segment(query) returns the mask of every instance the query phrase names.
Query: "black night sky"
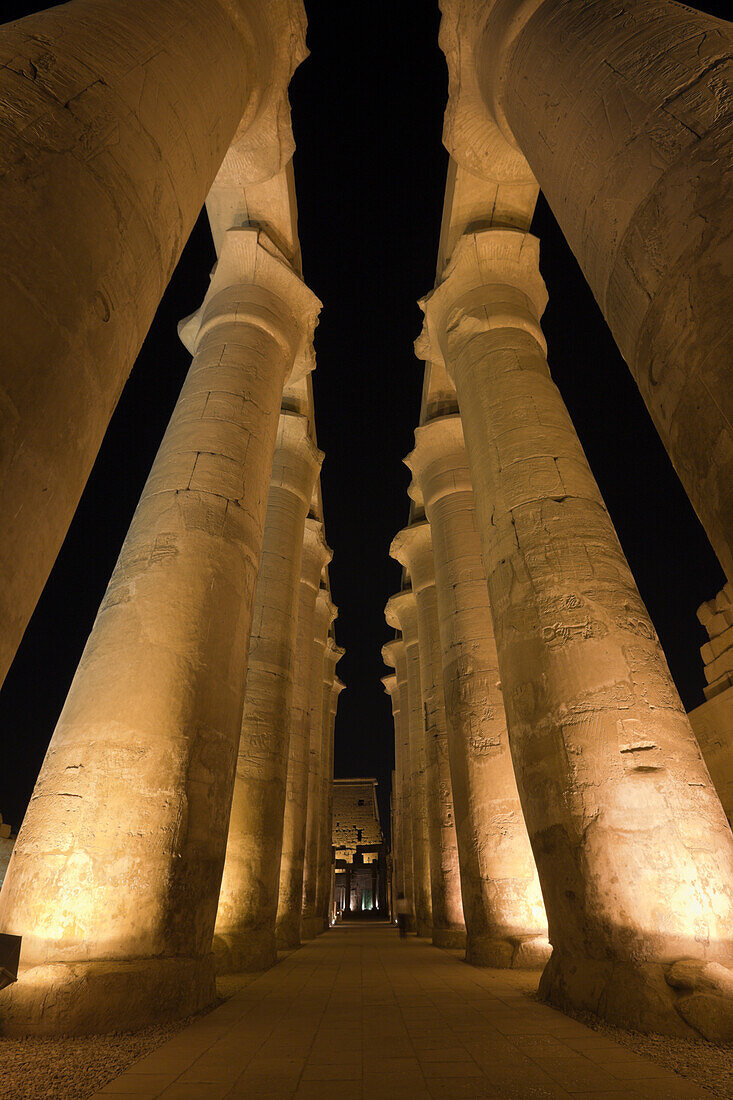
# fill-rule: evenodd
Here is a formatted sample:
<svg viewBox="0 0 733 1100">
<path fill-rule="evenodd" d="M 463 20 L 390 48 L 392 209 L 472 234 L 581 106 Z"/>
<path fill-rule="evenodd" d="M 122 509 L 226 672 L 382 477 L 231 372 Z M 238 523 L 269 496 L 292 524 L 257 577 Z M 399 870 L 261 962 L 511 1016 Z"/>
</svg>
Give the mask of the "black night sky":
<svg viewBox="0 0 733 1100">
<path fill-rule="evenodd" d="M 409 475 L 401 460 L 411 448 L 419 409 L 423 367 L 411 350 L 422 319 L 415 300 L 433 286 L 447 163 L 440 137 L 448 77 L 438 43 L 438 0 L 372 0 L 367 4 L 307 0 L 309 57 L 291 83 L 299 222 L 305 280 L 325 304 L 316 336 L 317 370 L 314 379 L 318 441 L 326 455 L 322 476 L 327 540 L 334 551 L 330 581 L 339 612 L 335 634 L 347 651 L 337 670 L 349 689 L 341 695 L 336 732 L 336 776 L 376 775 L 385 819 L 393 754 L 392 711 L 379 679 L 385 672 L 379 649 L 390 633 L 382 616 L 386 600 L 400 585 L 400 567 L 387 556 L 390 540 L 407 521 Z M 543 319 L 552 372 L 569 408 L 688 710 L 702 702 L 703 671 L 698 649 L 706 637 L 696 618 L 696 608 L 721 588 L 724 576 L 657 436 L 634 383 L 542 196 L 532 226 L 542 245 L 542 268 L 551 300 Z M 17 830 L 94 617 L 190 361 L 176 334 L 176 323 L 200 305 L 215 256 L 204 214 L 191 236 L 116 411 L 75 519 L 0 696 L 0 734 L 4 748 L 0 782 L 0 813 Z M 50 4 L 10 0 L 3 17 L 11 20 Z M 725 17 L 728 2 L 693 5 Z"/>
</svg>

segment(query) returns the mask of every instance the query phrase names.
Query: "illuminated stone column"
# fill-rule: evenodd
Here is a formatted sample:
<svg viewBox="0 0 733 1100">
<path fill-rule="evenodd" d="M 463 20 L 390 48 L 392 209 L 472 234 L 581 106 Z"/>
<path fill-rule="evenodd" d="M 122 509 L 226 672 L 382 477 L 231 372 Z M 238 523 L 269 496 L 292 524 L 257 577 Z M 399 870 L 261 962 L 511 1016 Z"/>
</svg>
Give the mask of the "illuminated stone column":
<svg viewBox="0 0 733 1100">
<path fill-rule="evenodd" d="M 433 923 L 432 938 L 434 945 L 442 947 L 463 947 L 466 941 L 448 749 L 437 603 L 430 526 L 426 519 L 412 524 L 398 533 L 390 548 L 390 553 L 408 570 L 416 600 L 420 657 L 420 676 L 423 706 L 427 769 L 426 773 L 430 867 Z"/>
<path fill-rule="evenodd" d="M 225 861 L 215 929 L 214 950 L 219 972 L 266 969 L 278 960 L 275 936 L 291 720 L 291 706 L 304 524 L 323 457 L 309 437 L 307 417 L 281 411 L 255 598 L 244 708 Z"/>
<path fill-rule="evenodd" d="M 442 355 L 455 383 L 462 416 L 489 592 L 512 756 L 547 909 L 553 953 L 541 981 L 541 994 L 560 1006 L 588 1009 L 622 1025 L 665 1033 L 692 1034 L 684 1022 L 713 1035 L 719 1000 L 701 992 L 688 998 L 667 983 L 679 983 L 673 961 L 691 958 L 693 971 L 711 960 L 728 965 L 733 959 L 733 838 L 669 673 L 664 656 L 560 394 L 550 378 L 539 320 L 547 295 L 538 269 L 538 240 L 516 230 L 491 230 L 466 235 L 457 246 L 442 283 L 425 301 L 427 331 L 420 347 L 433 360 Z"/>
<path fill-rule="evenodd" d="M 391 812 L 391 839 L 392 883 L 395 900 L 400 893 L 404 896 L 404 872 L 401 839 L 402 806 L 401 801 L 401 780 L 399 768 L 396 766 L 392 773 Z M 396 674 L 391 674 L 381 678 L 384 689 L 390 700 L 393 720 L 395 760 L 397 766 L 400 747 L 400 698 Z"/>
<path fill-rule="evenodd" d="M 408 931 L 415 931 L 413 864 L 413 842 L 411 820 L 412 805 L 410 757 L 410 714 L 407 675 L 407 659 L 404 641 L 401 636 L 385 644 L 381 651 L 384 662 L 395 669 L 397 695 L 392 695 L 396 706 L 395 741 L 396 768 L 399 814 L 398 829 L 399 841 L 401 888 L 410 906 L 408 917 Z"/>
<path fill-rule="evenodd" d="M 291 714 L 291 727 L 276 934 L 278 946 L 282 948 L 294 948 L 300 945 L 310 749 L 310 708 L 315 606 L 322 571 L 333 555 L 323 539 L 323 523 L 309 517 L 305 523 L 294 669 Z"/>
<path fill-rule="evenodd" d="M 246 180 L 277 172 L 293 153 L 286 90 L 293 69 L 305 55 L 305 20 L 299 0 L 260 6 L 249 0 L 124 0 L 74 0 L 0 27 L 0 110 L 5 158 L 0 179 L 0 220 L 3 245 L 0 255 L 0 321 L 5 345 L 0 380 L 3 435 L 0 450 L 0 574 L 0 677 L 2 681 L 61 546 L 114 409 L 161 298 L 227 149 L 236 144 Z"/>
<path fill-rule="evenodd" d="M 319 844 L 321 833 L 323 806 L 322 800 L 324 768 L 327 762 L 324 757 L 323 718 L 323 687 L 324 665 L 330 625 L 336 616 L 337 610 L 333 604 L 326 588 L 320 588 L 317 596 L 314 621 L 313 650 L 311 660 L 311 682 L 310 697 L 308 789 L 302 904 L 301 939 L 312 939 L 322 931 L 322 922 L 316 909 L 319 857 Z"/>
<path fill-rule="evenodd" d="M 429 422 L 415 431 L 416 447 L 405 461 L 420 484 L 411 488 L 411 494 L 424 508 L 430 522 L 435 570 L 450 767 L 467 941 L 467 962 L 496 967 L 543 965 L 550 954 L 544 905 L 519 797 L 509 748 L 495 642 L 460 415 L 448 415 Z"/>
<path fill-rule="evenodd" d="M 283 383 L 291 372 L 307 370 L 318 301 L 288 266 L 271 254 L 268 239 L 255 229 L 229 232 L 200 317 L 193 362 L 144 490 L 54 734 L 19 835 L 0 901 L 0 928 L 22 937 L 21 980 L 0 995 L 0 1015 L 5 1031 L 75 1032 L 129 1028 L 196 1011 L 215 999 L 211 941 L 224 856 L 241 722 L 252 612 Z"/>
<path fill-rule="evenodd" d="M 733 579 L 733 266 L 731 261 L 733 214 L 733 102 L 728 83 L 733 44 L 733 25 L 669 0 L 442 0 L 441 41 L 450 67 L 451 99 L 446 118 L 445 143 L 456 160 L 475 174 L 505 181 L 536 177 L 582 269 L 638 385 L 658 431 L 729 578 Z"/>
<path fill-rule="evenodd" d="M 416 598 L 408 587 L 390 598 L 385 609 L 385 617 L 389 626 L 401 631 L 405 652 L 406 695 L 409 741 L 409 751 L 405 763 L 409 765 L 410 787 L 410 821 L 412 841 L 413 873 L 413 898 L 417 936 L 429 938 L 432 934 L 432 908 L 426 772 L 426 756 L 422 692 L 420 678 L 420 660 Z"/>
<path fill-rule="evenodd" d="M 326 930 L 330 925 L 329 915 L 333 861 L 332 854 L 332 843 L 334 748 L 334 732 L 338 696 L 344 685 L 337 679 L 335 671 L 336 665 L 346 651 L 337 646 L 333 638 L 329 637 L 325 650 L 322 692 L 322 755 L 320 828 L 318 846 L 318 872 L 316 892 L 316 912 L 322 921 L 322 929 Z"/>
</svg>

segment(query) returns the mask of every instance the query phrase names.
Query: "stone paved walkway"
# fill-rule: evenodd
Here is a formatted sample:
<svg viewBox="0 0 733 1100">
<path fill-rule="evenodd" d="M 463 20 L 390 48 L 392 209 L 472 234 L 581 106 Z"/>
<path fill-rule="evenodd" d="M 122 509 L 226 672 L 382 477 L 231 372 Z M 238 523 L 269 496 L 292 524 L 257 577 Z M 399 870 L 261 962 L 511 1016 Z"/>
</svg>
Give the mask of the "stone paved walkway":
<svg viewBox="0 0 733 1100">
<path fill-rule="evenodd" d="M 412 936 L 400 942 L 395 930 L 385 925 L 354 925 L 336 928 L 295 952 L 214 1011 L 198 1020 L 97 1093 L 98 1100 L 127 1097 L 139 1100 L 217 1100 L 241 1098 L 316 1100 L 360 1100 L 364 1098 L 457 1100 L 465 1097 L 536 1098 L 702 1098 L 710 1096 L 695 1085 L 526 996 L 527 975 L 476 969 Z"/>
</svg>

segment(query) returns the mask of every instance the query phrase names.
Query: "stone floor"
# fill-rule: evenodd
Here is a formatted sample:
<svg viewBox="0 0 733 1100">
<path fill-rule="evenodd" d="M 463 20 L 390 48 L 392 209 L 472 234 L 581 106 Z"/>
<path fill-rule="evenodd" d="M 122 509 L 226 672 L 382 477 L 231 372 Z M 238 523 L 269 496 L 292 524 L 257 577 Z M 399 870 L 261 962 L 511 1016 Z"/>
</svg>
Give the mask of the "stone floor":
<svg viewBox="0 0 733 1100">
<path fill-rule="evenodd" d="M 192 1024 L 97 1093 L 98 1100 L 127 1097 L 142 1100 L 217 1100 L 243 1098 L 315 1100 L 359 1100 L 365 1098 L 457 1100 L 464 1097 L 535 1098 L 597 1097 L 710 1098 L 710 1093 L 562 1014 L 532 1000 L 526 993 L 527 975 L 474 969 L 414 936 L 401 941 L 390 926 L 357 924 L 338 927 L 298 950 L 217 1009 Z"/>
</svg>

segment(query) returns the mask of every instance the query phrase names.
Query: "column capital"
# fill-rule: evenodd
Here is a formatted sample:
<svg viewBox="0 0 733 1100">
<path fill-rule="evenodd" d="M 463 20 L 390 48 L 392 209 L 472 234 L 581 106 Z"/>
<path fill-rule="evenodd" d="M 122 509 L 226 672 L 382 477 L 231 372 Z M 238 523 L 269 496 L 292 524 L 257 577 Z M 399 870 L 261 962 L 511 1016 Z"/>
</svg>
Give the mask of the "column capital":
<svg viewBox="0 0 733 1100">
<path fill-rule="evenodd" d="M 397 679 L 396 675 L 393 673 L 380 678 L 386 694 L 390 696 L 392 704 L 393 713 L 399 712 L 400 708 Z"/>
<path fill-rule="evenodd" d="M 389 626 L 401 631 L 405 649 L 418 643 L 417 618 L 417 607 L 415 594 L 411 588 L 405 588 L 388 599 L 385 609 L 385 617 Z"/>
<path fill-rule="evenodd" d="M 432 535 L 429 522 L 425 519 L 413 523 L 401 530 L 395 537 L 390 547 L 390 555 L 408 570 L 414 591 L 418 593 L 435 583 L 435 575 L 432 550 Z"/>
<path fill-rule="evenodd" d="M 404 654 L 404 641 L 402 637 L 396 637 L 383 645 L 381 649 L 381 655 L 385 665 L 392 668 L 397 669 L 399 663 Z"/>
<path fill-rule="evenodd" d="M 288 377 L 290 384 L 311 372 L 315 365 L 312 342 L 314 331 L 322 304 L 296 273 L 276 246 L 262 229 L 250 226 L 228 230 L 224 236 L 219 258 L 213 270 L 209 287 L 201 307 L 178 325 L 179 338 L 193 355 L 207 332 L 224 323 L 249 323 L 263 329 L 282 346 L 293 359 L 293 365 Z"/>
<path fill-rule="evenodd" d="M 335 677 L 335 668 L 337 664 L 345 654 L 345 649 L 337 645 L 333 637 L 328 637 L 326 644 L 323 679 L 325 683 L 331 684 Z"/>
<path fill-rule="evenodd" d="M 337 609 L 325 587 L 320 587 L 317 594 L 316 599 L 314 626 L 314 639 L 317 644 L 325 647 L 328 639 L 328 629 L 337 616 Z"/>
<path fill-rule="evenodd" d="M 539 269 L 539 240 L 531 234 L 515 229 L 490 229 L 464 234 L 458 241 L 439 284 L 418 303 L 425 314 L 422 332 L 414 344 L 417 358 L 443 364 L 450 374 L 451 362 L 446 352 L 447 338 L 460 328 L 478 332 L 490 329 L 520 329 L 530 334 L 546 354 L 546 344 L 539 322 L 548 300 L 546 288 Z"/>
<path fill-rule="evenodd" d="M 346 689 L 346 684 L 336 676 L 334 679 L 332 687 L 332 708 L 334 710 L 341 692 Z"/>
<path fill-rule="evenodd" d="M 314 444 L 308 432 L 308 417 L 281 409 L 279 420 L 270 486 L 277 486 L 299 497 L 306 507 L 310 504 L 315 480 L 323 462 L 324 454 Z"/>
<path fill-rule="evenodd" d="M 502 104 L 507 61 L 517 37 L 542 0 L 440 0 L 441 16 L 439 43 L 445 55 L 449 76 L 449 96 L 444 119 L 443 140 L 445 147 L 458 164 L 476 176 L 500 184 L 526 184 L 535 182 L 534 176 L 509 127 Z"/>
<path fill-rule="evenodd" d="M 239 0 L 219 0 L 236 26 L 242 29 L 255 55 L 261 77 L 261 93 L 252 99 L 237 129 L 213 185 L 243 185 L 265 181 L 278 173 L 292 157 L 295 146 L 291 126 L 288 86 L 295 69 L 308 55 L 305 39 L 307 21 L 302 0 L 270 0 L 265 4 Z"/>
<path fill-rule="evenodd" d="M 321 521 L 311 517 L 306 517 L 304 527 L 301 574 L 301 583 L 307 585 L 316 591 L 319 587 L 321 575 L 326 564 L 332 560 L 333 553 L 326 543 L 324 536 L 324 526 Z"/>
<path fill-rule="evenodd" d="M 415 447 L 403 461 L 413 474 L 414 479 L 407 493 L 427 509 L 438 499 L 447 495 L 472 491 L 461 418 L 458 413 L 432 419 L 415 430 Z"/>
</svg>

